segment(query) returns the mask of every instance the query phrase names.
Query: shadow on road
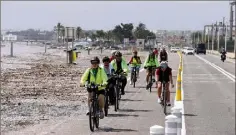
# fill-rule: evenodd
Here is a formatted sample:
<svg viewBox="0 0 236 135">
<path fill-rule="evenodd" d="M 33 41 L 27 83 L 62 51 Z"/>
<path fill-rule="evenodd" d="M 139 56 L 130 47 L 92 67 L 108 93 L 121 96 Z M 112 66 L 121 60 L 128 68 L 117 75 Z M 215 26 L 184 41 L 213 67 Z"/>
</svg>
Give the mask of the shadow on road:
<svg viewBox="0 0 236 135">
<path fill-rule="evenodd" d="M 110 132 L 137 132 L 137 130 L 129 129 L 122 129 L 108 128 L 101 128 L 100 126 L 99 130 L 101 131 Z"/>
<path fill-rule="evenodd" d="M 125 91 L 125 93 L 140 93 L 140 91 Z"/>
<path fill-rule="evenodd" d="M 138 117 L 140 115 L 136 115 L 122 114 L 108 114 L 108 117 L 123 117 L 128 116 L 126 117 L 130 116 L 134 117 Z"/>
<path fill-rule="evenodd" d="M 146 90 L 146 86 L 137 86 L 134 88 L 145 88 Z"/>
<path fill-rule="evenodd" d="M 154 110 L 141 110 L 127 109 L 121 109 L 118 111 L 123 112 L 150 112 Z"/>
<path fill-rule="evenodd" d="M 185 116 L 190 116 L 191 117 L 196 116 L 198 115 L 192 114 L 182 114 Z"/>
<path fill-rule="evenodd" d="M 130 99 L 121 99 L 121 101 L 142 101 L 144 100 L 140 100 Z"/>
</svg>

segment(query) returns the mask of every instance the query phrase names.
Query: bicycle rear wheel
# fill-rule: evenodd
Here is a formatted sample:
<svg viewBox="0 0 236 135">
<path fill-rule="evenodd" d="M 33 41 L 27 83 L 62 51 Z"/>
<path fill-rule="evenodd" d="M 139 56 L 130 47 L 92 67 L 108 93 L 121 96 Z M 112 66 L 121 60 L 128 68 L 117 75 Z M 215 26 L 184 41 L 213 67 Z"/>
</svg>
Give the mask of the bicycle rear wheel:
<svg viewBox="0 0 236 135">
<path fill-rule="evenodd" d="M 117 87 L 114 87 L 115 97 L 115 101 L 114 108 L 115 112 L 117 112 L 119 101 L 118 102 L 118 97 L 117 94 L 118 96 L 117 92 L 118 94 Z"/>
<path fill-rule="evenodd" d="M 149 81 L 149 90 L 151 94 L 152 84 L 152 76 L 151 74 Z"/>
<path fill-rule="evenodd" d="M 135 88 L 135 84 L 137 79 L 136 78 L 136 73 L 133 73 L 133 80 L 132 78 L 133 84 L 134 89 Z"/>
<path fill-rule="evenodd" d="M 104 110 L 106 118 L 108 114 L 108 108 L 109 104 L 108 99 L 108 94 L 106 93 L 105 101 L 105 105 Z"/>
<path fill-rule="evenodd" d="M 166 90 L 164 90 L 163 95 L 163 109 L 165 116 L 167 114 L 166 107 L 167 107 L 166 100 Z"/>
<path fill-rule="evenodd" d="M 89 121 L 90 129 L 93 133 L 94 131 L 94 121 L 95 115 L 93 114 L 95 114 L 93 110 L 93 104 L 92 104 L 89 109 Z"/>
</svg>

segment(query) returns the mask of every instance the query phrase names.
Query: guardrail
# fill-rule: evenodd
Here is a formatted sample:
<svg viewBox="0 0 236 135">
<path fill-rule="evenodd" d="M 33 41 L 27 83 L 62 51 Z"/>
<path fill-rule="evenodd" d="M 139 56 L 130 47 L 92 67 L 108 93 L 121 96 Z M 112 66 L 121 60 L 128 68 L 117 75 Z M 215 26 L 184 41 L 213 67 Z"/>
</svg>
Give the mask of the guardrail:
<svg viewBox="0 0 236 135">
<path fill-rule="evenodd" d="M 163 127 L 159 125 L 155 125 L 151 127 L 150 128 L 150 135 L 185 135 L 185 131 L 183 130 L 182 124 L 183 119 L 182 117 L 183 113 L 183 109 L 182 92 L 182 78 L 183 64 L 183 60 L 181 51 L 179 51 L 178 54 L 180 58 L 179 66 L 178 71 L 176 85 L 176 93 L 174 107 L 171 108 L 171 115 L 166 116 L 165 119 L 165 127 Z"/>
</svg>

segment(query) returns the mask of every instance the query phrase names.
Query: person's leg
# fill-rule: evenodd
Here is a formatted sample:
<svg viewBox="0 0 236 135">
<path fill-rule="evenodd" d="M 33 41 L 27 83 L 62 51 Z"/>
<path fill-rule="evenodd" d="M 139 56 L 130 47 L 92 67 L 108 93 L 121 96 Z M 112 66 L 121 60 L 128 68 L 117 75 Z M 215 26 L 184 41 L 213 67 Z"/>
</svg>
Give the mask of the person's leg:
<svg viewBox="0 0 236 135">
<path fill-rule="evenodd" d="M 100 118 L 103 119 L 104 117 L 104 113 L 103 112 L 105 104 L 105 95 L 104 97 L 105 91 L 104 90 L 100 90 L 98 93 L 99 95 L 98 96 L 98 100 L 100 112 Z"/>
<path fill-rule="evenodd" d="M 140 67 L 138 67 L 140 66 L 136 67 L 136 77 L 139 78 Z"/>
<path fill-rule="evenodd" d="M 125 90 L 124 92 L 125 88 L 125 87 L 127 83 L 127 79 L 124 75 L 122 78 L 122 88 L 121 92 L 123 96 L 125 94 Z"/>
<path fill-rule="evenodd" d="M 92 92 L 88 92 L 88 100 L 87 101 L 88 109 L 86 113 L 87 116 L 89 114 L 89 110 L 91 103 L 92 96 Z"/>
<path fill-rule="evenodd" d="M 157 83 L 157 91 L 158 99 L 158 103 L 161 103 L 161 98 L 162 88 L 162 84 L 159 80 Z"/>
<path fill-rule="evenodd" d="M 110 104 L 113 104 L 114 102 L 114 87 L 113 89 L 114 86 L 112 82 L 110 82 L 109 85 L 109 90 L 108 95 L 109 93 L 109 98 Z"/>
</svg>

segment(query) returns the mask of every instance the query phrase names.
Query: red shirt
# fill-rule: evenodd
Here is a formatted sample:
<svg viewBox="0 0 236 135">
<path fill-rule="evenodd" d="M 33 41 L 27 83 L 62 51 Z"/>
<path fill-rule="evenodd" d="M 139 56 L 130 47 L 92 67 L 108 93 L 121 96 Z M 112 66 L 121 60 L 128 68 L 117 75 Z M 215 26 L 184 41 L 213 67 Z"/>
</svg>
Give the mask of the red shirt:
<svg viewBox="0 0 236 135">
<path fill-rule="evenodd" d="M 115 59 L 115 56 L 111 56 L 110 58 L 110 62 Z"/>
<path fill-rule="evenodd" d="M 158 55 L 158 50 L 157 49 L 153 51 L 155 55 Z"/>
</svg>

